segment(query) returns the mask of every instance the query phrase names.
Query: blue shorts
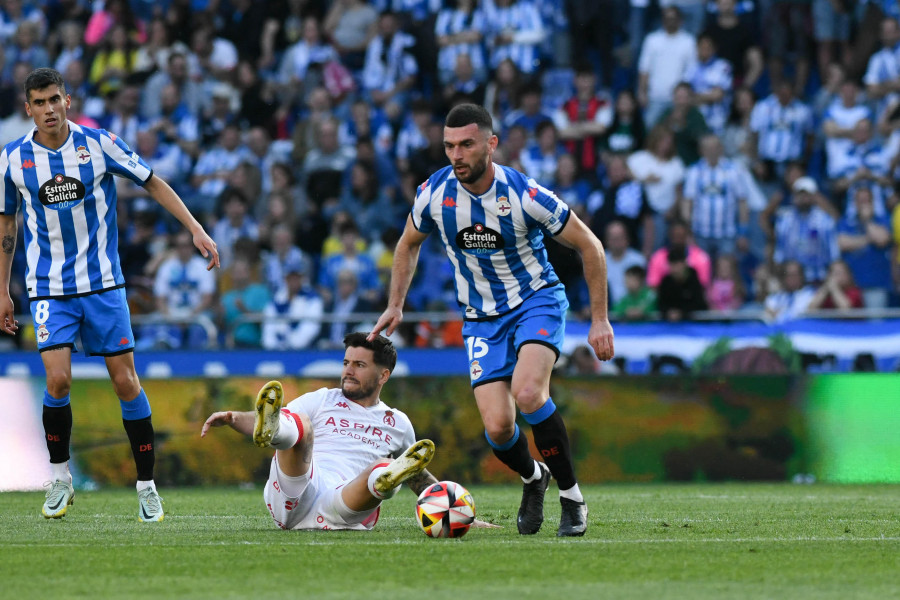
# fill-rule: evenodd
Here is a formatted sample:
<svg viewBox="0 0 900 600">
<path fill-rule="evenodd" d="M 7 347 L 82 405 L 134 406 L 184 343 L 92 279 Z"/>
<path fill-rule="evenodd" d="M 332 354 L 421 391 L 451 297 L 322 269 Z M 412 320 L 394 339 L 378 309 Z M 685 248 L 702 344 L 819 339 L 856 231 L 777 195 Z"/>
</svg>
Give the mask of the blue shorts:
<svg viewBox="0 0 900 600">
<path fill-rule="evenodd" d="M 562 284 L 540 289 L 512 311 L 496 318 L 482 321 L 464 321 L 462 332 L 468 353 L 470 381 L 473 387 L 500 380 L 511 380 L 516 363 L 518 351 L 525 343 L 536 343 L 550 347 L 559 357 L 565 333 L 565 316 L 569 306 Z"/>
<path fill-rule="evenodd" d="M 30 305 L 39 352 L 62 347 L 74 348 L 76 340 L 80 337 L 82 350 L 88 355 L 112 356 L 132 351 L 134 347 L 134 336 L 131 328 L 130 315 L 124 287 L 93 294 L 70 298 L 33 300 Z"/>
</svg>

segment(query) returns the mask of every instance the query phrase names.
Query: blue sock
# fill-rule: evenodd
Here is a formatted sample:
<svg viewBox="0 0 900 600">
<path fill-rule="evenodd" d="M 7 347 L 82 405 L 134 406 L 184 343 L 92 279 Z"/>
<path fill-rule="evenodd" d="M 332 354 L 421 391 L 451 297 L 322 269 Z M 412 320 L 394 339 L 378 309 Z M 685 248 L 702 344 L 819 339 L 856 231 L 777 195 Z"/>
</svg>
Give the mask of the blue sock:
<svg viewBox="0 0 900 600">
<path fill-rule="evenodd" d="M 536 411 L 532 413 L 521 413 L 526 422 L 533 426 L 541 423 L 546 420 L 557 410 L 552 398 L 548 398 L 544 405 Z"/>
<path fill-rule="evenodd" d="M 517 424 L 515 426 L 514 435 L 506 442 L 502 444 L 498 444 L 492 440 L 485 430 L 485 437 L 492 448 L 498 451 L 506 451 L 513 447 L 517 442 L 520 435 L 520 430 Z"/>
<path fill-rule="evenodd" d="M 70 395 L 66 394 L 63 398 L 58 399 L 51 396 L 47 390 L 45 390 L 43 398 L 43 405 L 54 408 L 60 408 L 66 406 L 70 404 Z"/>
<path fill-rule="evenodd" d="M 151 408 L 147 397 L 142 387 L 140 392 L 136 398 L 130 401 L 124 401 L 120 399 L 120 403 L 123 420 L 132 421 L 146 418 L 151 416 Z"/>
</svg>

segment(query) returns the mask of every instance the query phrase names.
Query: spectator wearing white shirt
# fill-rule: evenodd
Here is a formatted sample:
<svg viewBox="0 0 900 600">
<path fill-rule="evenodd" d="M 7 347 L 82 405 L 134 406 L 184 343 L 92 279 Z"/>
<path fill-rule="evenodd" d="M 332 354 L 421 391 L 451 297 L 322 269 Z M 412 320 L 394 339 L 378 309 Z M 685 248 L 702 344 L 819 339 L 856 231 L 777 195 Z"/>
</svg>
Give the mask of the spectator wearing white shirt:
<svg viewBox="0 0 900 600">
<path fill-rule="evenodd" d="M 781 178 L 788 163 L 793 162 L 805 163 L 810 155 L 814 132 L 812 113 L 810 107 L 795 97 L 793 83 L 784 79 L 775 88 L 774 93 L 756 104 L 752 112 L 750 125 L 754 136 L 756 156 L 752 168 L 754 174 L 762 182 L 769 182 Z"/>
<path fill-rule="evenodd" d="M 223 269 L 231 265 L 234 255 L 234 246 L 239 239 L 248 238 L 254 241 L 258 240 L 258 227 L 255 221 L 249 214 L 249 201 L 242 192 L 234 188 L 225 188 L 219 200 L 225 215 L 214 225 L 213 230 L 220 254 L 220 263 Z"/>
<path fill-rule="evenodd" d="M 324 312 L 324 301 L 310 284 L 303 266 L 297 263 L 289 263 L 285 270 L 281 285 L 267 306 L 263 309 L 264 320 L 262 330 L 262 347 L 268 350 L 298 350 L 311 347 L 319 335 L 321 328 L 320 320 Z"/>
<path fill-rule="evenodd" d="M 636 180 L 642 184 L 649 204 L 654 212 L 654 219 L 656 223 L 654 249 L 661 247 L 665 241 L 667 223 L 679 216 L 682 188 L 685 175 L 685 165 L 675 152 L 674 135 L 668 128 L 658 127 L 652 130 L 646 139 L 646 149 L 634 153 L 627 158 L 628 166 Z"/>
<path fill-rule="evenodd" d="M 896 99 L 900 90 L 900 23 L 894 18 L 889 17 L 882 20 L 880 30 L 881 49 L 870 57 L 863 80 L 868 97 L 879 102 L 876 111 L 879 117 L 889 103 Z"/>
<path fill-rule="evenodd" d="M 263 262 L 264 276 L 271 292 L 275 293 L 283 287 L 285 277 L 288 272 L 289 267 L 299 268 L 307 278 L 311 278 L 313 266 L 311 259 L 295 244 L 293 231 L 290 222 L 275 224 L 271 229 L 268 240 L 271 245 L 271 250 L 264 255 Z"/>
<path fill-rule="evenodd" d="M 247 149 L 241 144 L 239 128 L 234 124 L 227 124 L 220 134 L 218 144 L 202 154 L 194 168 L 191 183 L 198 192 L 196 205 L 188 208 L 195 208 L 208 212 L 212 209 L 216 200 L 225 189 L 228 184 L 228 177 L 248 155 Z"/>
<path fill-rule="evenodd" d="M 538 181 L 544 182 L 543 185 L 551 186 L 555 185 L 555 175 L 557 170 L 558 158 L 566 150 L 559 144 L 559 137 L 555 125 L 550 121 L 544 121 L 537 126 L 534 141 L 525 149 L 520 158 L 525 173 L 530 177 Z"/>
<path fill-rule="evenodd" d="M 852 138 L 854 130 L 860 121 L 874 119 L 871 110 L 859 100 L 859 86 L 851 79 L 846 79 L 840 84 L 838 96 L 826 109 L 823 119 L 823 130 L 826 140 L 825 144 L 827 171 L 828 178 L 833 179 L 839 177 L 854 145 Z"/>
<path fill-rule="evenodd" d="M 385 12 L 379 16 L 378 25 L 379 34 L 368 43 L 362 78 L 364 91 L 371 102 L 385 111 L 392 121 L 398 119 L 406 108 L 408 101 L 407 92 L 414 84 L 419 68 L 412 51 L 415 44 L 414 37 L 400 30 L 400 26 L 397 16 L 391 12 Z"/>
<path fill-rule="evenodd" d="M 638 101 L 644 112 L 644 122 L 647 127 L 652 127 L 660 116 L 672 105 L 672 94 L 677 84 L 682 81 L 690 65 L 696 62 L 696 41 L 694 37 L 681 29 L 681 13 L 676 7 L 670 6 L 662 10 L 662 29 L 652 32 L 644 40 L 638 65 L 639 80 L 638 85 Z"/>
<path fill-rule="evenodd" d="M 278 71 L 278 79 L 283 94 L 290 94 L 295 97 L 302 96 L 323 83 L 322 67 L 328 62 L 340 60 L 338 54 L 334 47 L 322 40 L 320 23 L 316 17 L 310 16 L 304 19 L 302 25 L 302 38 L 284 52 Z"/>
<path fill-rule="evenodd" d="M 815 288 L 806 284 L 804 269 L 800 263 L 792 259 L 780 265 L 780 274 L 781 290 L 769 294 L 764 301 L 764 318 L 770 322 L 782 323 L 800 317 L 807 311 L 815 293 Z"/>
<path fill-rule="evenodd" d="M 627 229 L 621 221 L 613 220 L 607 224 L 604 239 L 604 245 L 606 252 L 607 273 L 609 302 L 611 306 L 623 298 L 627 293 L 625 282 L 625 273 L 631 266 L 638 266 L 646 268 L 647 261 L 643 254 L 631 247 Z"/>
</svg>

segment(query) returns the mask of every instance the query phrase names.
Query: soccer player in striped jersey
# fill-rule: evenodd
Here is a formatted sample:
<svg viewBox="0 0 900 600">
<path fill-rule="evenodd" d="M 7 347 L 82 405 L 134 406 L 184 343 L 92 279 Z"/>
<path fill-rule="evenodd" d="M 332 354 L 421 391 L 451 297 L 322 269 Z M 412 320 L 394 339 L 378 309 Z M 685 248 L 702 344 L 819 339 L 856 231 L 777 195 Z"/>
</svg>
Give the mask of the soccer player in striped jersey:
<svg viewBox="0 0 900 600">
<path fill-rule="evenodd" d="M 454 270 L 458 300 L 464 311 L 464 334 L 469 356 L 469 373 L 488 442 L 499 459 L 522 477 L 525 484 L 517 522 L 520 534 L 536 534 L 543 522 L 543 501 L 551 473 L 558 482 L 562 512 L 557 536 L 583 536 L 587 523 L 587 508 L 576 481 L 565 425 L 549 394 L 550 375 L 562 345 L 568 304 L 563 287 L 548 260 L 542 237 L 549 235 L 580 253 L 590 294 L 592 322 L 587 339 L 599 359 L 608 361 L 614 355 L 613 332 L 607 316 L 607 276 L 603 245 L 565 203 L 530 177 L 491 160 L 498 143 L 489 113 L 479 105 L 461 104 L 451 110 L 445 121 L 444 146 L 451 165 L 434 173 L 418 190 L 413 209 L 394 255 L 389 303 L 369 338 L 384 330 L 390 335 L 402 321 L 402 308 L 417 262 L 420 247 L 430 232 L 438 230 Z M 545 462 L 535 462 L 515 421 L 517 406 L 532 429 L 535 443 Z"/>
<path fill-rule="evenodd" d="M 71 100 L 59 71 L 43 67 L 30 72 L 24 84 L 27 111 L 36 127 L 26 136 L 7 144 L 0 154 L 0 329 L 13 336 L 18 329 L 9 289 L 10 270 L 15 249 L 18 209 L 23 210 L 27 264 L 26 283 L 38 346 L 46 372 L 47 386 L 44 395 L 43 419 L 53 478 L 41 513 L 47 518 L 62 518 L 73 501 L 74 491 L 68 465 L 72 418 L 69 394 L 71 382 L 71 354 L 78 337 L 85 353 L 104 357 L 115 393 L 120 400 L 123 422 L 136 463 L 140 521 L 161 521 L 165 515 L 153 479 L 155 457 L 150 405 L 136 374 L 133 357 L 134 339 L 119 260 L 116 218 L 116 190 L 113 175 L 128 178 L 142 187 L 192 233 L 193 242 L 212 268 L 219 265 L 217 247 L 168 184 L 154 175 L 146 163 L 113 133 L 78 125 L 66 119 Z"/>
</svg>

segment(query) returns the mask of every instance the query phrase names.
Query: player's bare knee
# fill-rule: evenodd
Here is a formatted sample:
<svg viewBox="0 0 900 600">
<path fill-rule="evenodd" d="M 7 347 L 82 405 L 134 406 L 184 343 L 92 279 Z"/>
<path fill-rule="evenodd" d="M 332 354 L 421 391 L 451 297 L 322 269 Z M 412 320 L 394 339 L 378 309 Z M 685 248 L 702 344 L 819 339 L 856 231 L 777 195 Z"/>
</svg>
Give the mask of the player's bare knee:
<svg viewBox="0 0 900 600">
<path fill-rule="evenodd" d="M 135 372 L 127 370 L 123 370 L 112 374 L 111 381 L 115 392 L 118 398 L 128 401 L 137 397 L 140 393 L 140 382 Z"/>
<path fill-rule="evenodd" d="M 61 399 L 68 395 L 71 387 L 71 378 L 67 369 L 48 369 L 46 373 L 47 381 L 47 392 L 54 398 Z"/>
<path fill-rule="evenodd" d="M 547 396 L 544 387 L 536 382 L 525 382 L 512 391 L 517 406 L 522 412 L 529 413 L 536 411 L 546 402 Z"/>
<path fill-rule="evenodd" d="M 511 439 L 515 432 L 515 421 L 507 423 L 505 422 L 485 422 L 485 430 L 490 440 L 497 444 L 502 444 Z"/>
</svg>

